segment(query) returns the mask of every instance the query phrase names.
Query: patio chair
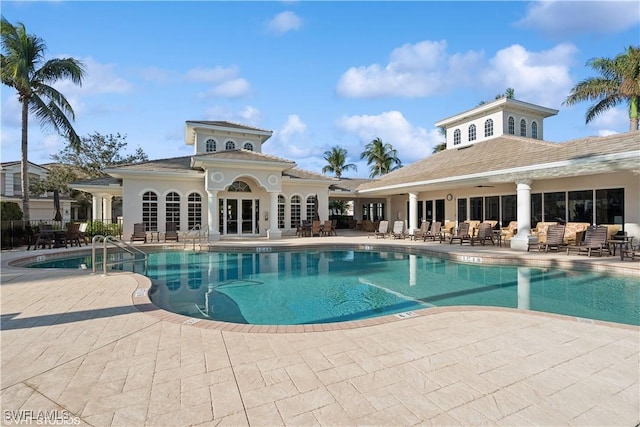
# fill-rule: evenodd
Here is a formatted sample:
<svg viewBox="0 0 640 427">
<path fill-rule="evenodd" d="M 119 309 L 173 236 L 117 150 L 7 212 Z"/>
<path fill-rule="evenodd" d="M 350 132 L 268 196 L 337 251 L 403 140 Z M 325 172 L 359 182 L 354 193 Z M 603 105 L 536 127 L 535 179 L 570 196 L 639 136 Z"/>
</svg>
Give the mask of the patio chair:
<svg viewBox="0 0 640 427">
<path fill-rule="evenodd" d="M 46 246 L 50 249 L 54 243 L 54 232 L 53 227 L 49 224 L 41 223 L 38 227 L 38 232 L 34 236 L 34 250 L 37 250 L 41 245 L 43 250 Z M 29 250 L 31 245 L 29 244 L 27 250 Z"/>
<path fill-rule="evenodd" d="M 477 234 L 478 228 L 481 222 L 482 221 L 476 220 L 468 220 L 464 222 L 469 223 L 469 227 L 468 234 L 473 237 Z"/>
<path fill-rule="evenodd" d="M 165 242 L 168 240 L 173 240 L 177 242 L 179 241 L 179 238 L 177 230 L 177 223 L 173 222 L 166 222 L 165 233 Z"/>
<path fill-rule="evenodd" d="M 601 257 L 606 247 L 608 251 L 607 239 L 608 235 L 608 231 L 607 227 L 590 227 L 585 230 L 584 240 L 575 244 L 566 246 L 568 255 L 572 250 L 577 251 L 578 255 L 585 253 L 590 257 L 592 253 L 598 253 Z"/>
<path fill-rule="evenodd" d="M 483 222 L 479 224 L 478 229 L 477 235 L 471 238 L 472 247 L 476 241 L 481 243 L 483 247 L 488 239 L 492 245 L 496 245 L 493 239 L 493 228 L 491 223 L 487 222 Z"/>
<path fill-rule="evenodd" d="M 314 220 L 312 221 L 311 230 L 311 236 L 313 237 L 318 236 L 319 238 L 322 234 L 321 223 L 319 220 Z"/>
<path fill-rule="evenodd" d="M 544 248 L 545 253 L 552 249 L 556 249 L 558 252 L 562 247 L 566 247 L 566 244 L 564 242 L 564 235 L 565 227 L 564 225 L 557 224 L 548 226 L 545 242 L 539 244 L 539 250 L 542 250 Z"/>
<path fill-rule="evenodd" d="M 337 236 L 337 221 L 338 220 L 334 219 L 332 220 L 331 221 L 331 225 L 330 234 Z"/>
<path fill-rule="evenodd" d="M 510 241 L 517 232 L 517 221 L 510 221 L 508 225 L 506 227 L 502 227 L 501 230 L 501 241 L 506 247 Z"/>
<path fill-rule="evenodd" d="M 431 224 L 430 221 L 423 221 L 421 224 L 420 229 L 417 230 L 411 237 L 413 240 L 422 239 L 424 240 L 425 236 L 428 232 Z"/>
<path fill-rule="evenodd" d="M 440 230 L 443 239 L 452 237 L 453 235 L 453 231 L 455 227 L 455 222 L 449 221 L 447 221 L 443 224 L 441 224 L 441 230 Z"/>
<path fill-rule="evenodd" d="M 69 223 L 66 228 L 65 235 L 66 242 L 72 247 L 75 243 L 78 247 L 81 245 L 80 240 L 80 233 L 79 229 L 80 227 L 80 223 Z"/>
<path fill-rule="evenodd" d="M 135 223 L 134 226 L 134 230 L 132 236 L 131 234 L 130 242 L 138 241 L 142 241 L 145 243 L 147 242 L 146 225 L 143 223 Z"/>
<path fill-rule="evenodd" d="M 469 233 L 470 224 L 465 222 L 460 223 L 457 231 L 454 236 L 453 234 L 449 240 L 450 245 L 455 241 L 460 241 L 460 246 L 464 241 L 471 242 L 471 237 Z"/>
<path fill-rule="evenodd" d="M 329 236 L 331 235 L 332 225 L 332 221 L 330 220 L 325 220 L 323 224 L 321 229 L 323 237 L 324 236 Z"/>
<path fill-rule="evenodd" d="M 424 235 L 423 236 L 423 241 L 426 241 L 428 238 L 434 241 L 437 237 L 439 241 L 441 244 L 443 237 L 441 231 L 441 222 L 439 221 L 434 221 L 429 231 Z"/>
<path fill-rule="evenodd" d="M 405 239 L 406 237 L 404 222 L 403 220 L 396 220 L 395 222 L 394 220 L 393 228 L 391 232 L 391 236 L 395 239 Z"/>
<path fill-rule="evenodd" d="M 634 246 L 632 238 L 628 246 L 621 246 L 620 255 L 622 262 L 626 259 L 631 259 L 632 261 L 636 259 L 636 257 L 640 258 L 640 244 Z"/>
<path fill-rule="evenodd" d="M 388 233 L 389 221 L 387 220 L 381 220 L 379 224 L 378 229 L 373 231 L 373 232 L 368 235 L 368 238 L 372 236 L 385 238 L 386 234 Z"/>
<path fill-rule="evenodd" d="M 88 245 L 89 241 L 89 236 L 85 235 L 88 227 L 88 223 L 84 222 L 79 224 L 79 230 L 78 228 L 79 237 L 80 241 L 85 243 L 85 245 Z"/>
</svg>

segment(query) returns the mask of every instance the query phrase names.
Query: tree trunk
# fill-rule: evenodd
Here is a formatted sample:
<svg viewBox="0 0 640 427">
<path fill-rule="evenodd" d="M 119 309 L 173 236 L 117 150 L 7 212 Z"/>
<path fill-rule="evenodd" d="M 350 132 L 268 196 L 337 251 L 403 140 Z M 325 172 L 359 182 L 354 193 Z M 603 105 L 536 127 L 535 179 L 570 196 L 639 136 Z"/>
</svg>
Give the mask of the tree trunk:
<svg viewBox="0 0 640 427">
<path fill-rule="evenodd" d="M 640 97 L 631 97 L 629 105 L 630 129 L 631 131 L 635 131 L 639 129 L 640 101 Z"/>
<path fill-rule="evenodd" d="M 29 186 L 28 163 L 28 135 L 27 131 L 28 125 L 28 99 L 22 99 L 22 125 L 21 148 L 21 180 L 22 200 L 23 220 L 28 221 L 30 220 L 29 204 Z"/>
</svg>

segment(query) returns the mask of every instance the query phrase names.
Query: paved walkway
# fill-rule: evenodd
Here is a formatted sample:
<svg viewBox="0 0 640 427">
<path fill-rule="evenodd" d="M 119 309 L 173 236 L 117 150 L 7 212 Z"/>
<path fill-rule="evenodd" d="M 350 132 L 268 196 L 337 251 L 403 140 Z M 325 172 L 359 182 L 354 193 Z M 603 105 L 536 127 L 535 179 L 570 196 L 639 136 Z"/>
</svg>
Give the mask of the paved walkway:
<svg viewBox="0 0 640 427">
<path fill-rule="evenodd" d="M 513 310 L 480 308 L 423 310 L 415 317 L 347 329 L 291 333 L 254 333 L 206 327 L 205 321 L 192 324 L 147 304 L 134 305 L 136 289 L 149 286 L 146 278 L 132 274 L 91 275 L 88 271 L 39 270 L 10 267 L 8 261 L 28 255 L 23 251 L 2 252 L 1 394 L 4 425 L 16 424 L 20 416 L 36 425 L 37 417 L 95 426 L 228 425 L 274 426 L 279 425 L 552 425 L 635 426 L 640 420 L 640 328 Z M 527 257 L 537 263 L 565 255 L 513 254 L 507 249 L 458 247 L 428 243 L 430 250 L 453 252 L 450 256 L 501 257 Z M 572 260 L 640 276 L 639 262 L 620 262 L 618 258 L 587 259 L 568 256 Z M 285 239 L 282 244 L 304 244 L 324 242 L 375 243 L 365 237 L 345 236 L 309 239 Z M 422 242 L 388 241 L 383 244 L 423 245 Z M 35 255 L 50 254 L 51 250 L 28 252 Z M 237 240 L 219 245 L 239 245 Z M 259 246 L 274 243 L 258 240 Z"/>
</svg>

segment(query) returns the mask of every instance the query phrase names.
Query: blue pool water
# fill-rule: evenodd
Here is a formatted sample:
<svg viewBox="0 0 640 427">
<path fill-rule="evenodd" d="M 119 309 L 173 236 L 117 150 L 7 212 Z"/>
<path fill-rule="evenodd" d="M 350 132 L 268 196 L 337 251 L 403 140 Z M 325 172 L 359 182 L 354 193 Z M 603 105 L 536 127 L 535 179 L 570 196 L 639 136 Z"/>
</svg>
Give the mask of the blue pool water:
<svg viewBox="0 0 640 427">
<path fill-rule="evenodd" d="M 190 316 L 238 323 L 284 325 L 348 321 L 404 312 L 436 306 L 455 306 L 474 305 L 518 308 L 635 325 L 640 325 L 640 284 L 637 278 L 612 276 L 582 271 L 458 263 L 430 256 L 391 252 L 340 250 L 299 251 L 263 253 L 205 253 L 170 251 L 150 253 L 148 276 L 155 282 L 149 296 L 155 304 L 170 311 Z M 90 267 L 90 257 L 34 263 L 32 267 L 54 267 L 77 268 L 82 264 Z"/>
</svg>

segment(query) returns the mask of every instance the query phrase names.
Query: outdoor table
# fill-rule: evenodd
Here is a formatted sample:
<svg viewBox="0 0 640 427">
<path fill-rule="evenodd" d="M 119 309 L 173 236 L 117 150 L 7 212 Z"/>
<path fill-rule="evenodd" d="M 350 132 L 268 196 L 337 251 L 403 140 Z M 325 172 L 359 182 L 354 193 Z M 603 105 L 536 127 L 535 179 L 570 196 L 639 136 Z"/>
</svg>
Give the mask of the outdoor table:
<svg viewBox="0 0 640 427">
<path fill-rule="evenodd" d="M 615 256 L 616 254 L 616 247 L 619 246 L 620 248 L 620 254 L 621 260 L 624 260 L 624 254 L 625 250 L 629 248 L 629 246 L 632 241 L 634 237 L 632 236 L 625 236 L 621 238 L 616 238 L 609 241 L 609 245 L 612 250 L 612 255 Z"/>
</svg>

